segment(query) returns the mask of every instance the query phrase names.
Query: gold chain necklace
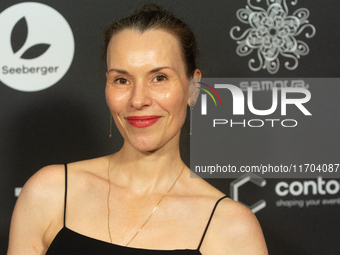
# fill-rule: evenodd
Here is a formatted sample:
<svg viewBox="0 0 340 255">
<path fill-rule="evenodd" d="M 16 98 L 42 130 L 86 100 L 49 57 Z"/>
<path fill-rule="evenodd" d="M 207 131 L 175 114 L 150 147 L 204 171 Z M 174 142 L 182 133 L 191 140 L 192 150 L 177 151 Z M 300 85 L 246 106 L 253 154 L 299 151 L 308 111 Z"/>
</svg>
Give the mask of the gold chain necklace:
<svg viewBox="0 0 340 255">
<path fill-rule="evenodd" d="M 175 185 L 177 181 L 180 177 L 184 169 L 185 165 L 183 165 L 183 167 L 180 173 L 173 184 L 170 188 L 162 197 L 158 202 L 147 219 L 138 230 L 134 236 L 131 239 L 125 246 L 128 246 L 131 242 L 138 234 L 141 230 L 147 223 L 148 222 L 158 206 L 160 204 L 164 197 L 168 195 L 168 194 L 172 189 Z M 108 181 L 109 189 L 107 199 L 108 218 L 108 232 L 110 240 L 111 244 L 112 242 L 112 240 L 110 228 L 110 201 L 109 201 L 111 189 L 110 178 L 110 166 L 112 155 L 109 160 L 108 175 Z"/>
</svg>

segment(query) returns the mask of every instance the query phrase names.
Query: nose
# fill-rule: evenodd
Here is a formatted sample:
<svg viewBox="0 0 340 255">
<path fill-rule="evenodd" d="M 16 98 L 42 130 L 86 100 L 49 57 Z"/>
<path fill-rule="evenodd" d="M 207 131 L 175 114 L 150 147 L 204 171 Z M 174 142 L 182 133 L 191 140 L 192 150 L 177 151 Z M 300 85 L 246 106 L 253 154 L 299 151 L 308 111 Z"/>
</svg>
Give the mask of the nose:
<svg viewBox="0 0 340 255">
<path fill-rule="evenodd" d="M 149 88 L 147 84 L 142 82 L 137 82 L 133 88 L 130 100 L 130 106 L 136 109 L 143 109 L 143 108 L 151 105 L 152 101 L 152 99 L 149 92 Z"/>
</svg>

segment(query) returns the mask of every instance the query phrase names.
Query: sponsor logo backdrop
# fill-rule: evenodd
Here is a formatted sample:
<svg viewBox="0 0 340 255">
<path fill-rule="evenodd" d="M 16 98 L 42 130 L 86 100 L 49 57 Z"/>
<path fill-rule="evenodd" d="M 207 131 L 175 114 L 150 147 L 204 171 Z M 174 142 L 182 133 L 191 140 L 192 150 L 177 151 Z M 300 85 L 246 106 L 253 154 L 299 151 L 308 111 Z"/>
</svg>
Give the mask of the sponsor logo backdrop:
<svg viewBox="0 0 340 255">
<path fill-rule="evenodd" d="M 101 50 L 102 42 L 100 32 L 115 18 L 127 13 L 140 2 L 130 0 L 98 1 L 54 1 L 50 0 L 31 2 L 2 0 L 0 4 L 0 203 L 0 254 L 6 254 L 10 219 L 17 195 L 28 178 L 43 166 L 56 163 L 64 163 L 109 154 L 119 149 L 123 142 L 118 131 L 114 130 L 113 138 L 109 139 L 109 112 L 105 104 L 104 91 L 105 82 L 103 69 L 101 65 Z M 339 1 L 275 0 L 250 1 L 244 0 L 209 1 L 204 0 L 172 1 L 159 1 L 189 23 L 197 36 L 202 53 L 200 66 L 205 77 L 222 77 L 251 79 L 268 78 L 282 80 L 290 79 L 338 77 L 340 68 L 338 40 L 340 36 L 338 27 L 340 6 Z M 206 180 L 225 193 L 248 206 L 255 212 L 262 226 L 270 254 L 339 254 L 340 200 L 339 179 L 325 177 L 290 179 L 267 179 L 248 174 L 239 178 Z M 189 165 L 189 120 L 182 131 L 181 152 L 184 160 Z M 260 140 L 268 147 L 280 146 L 276 140 L 256 139 L 256 150 L 265 154 Z M 324 123 L 319 132 L 320 137 L 334 127 Z M 312 156 L 318 151 L 318 143 L 307 147 Z M 338 148 L 333 142 L 329 151 L 337 152 Z M 299 155 L 299 151 L 292 147 L 289 152 Z M 334 123 L 334 116 L 329 116 L 329 123 Z M 242 149 L 243 144 L 237 144 L 235 149 Z M 233 155 L 231 150 L 225 154 Z"/>
</svg>

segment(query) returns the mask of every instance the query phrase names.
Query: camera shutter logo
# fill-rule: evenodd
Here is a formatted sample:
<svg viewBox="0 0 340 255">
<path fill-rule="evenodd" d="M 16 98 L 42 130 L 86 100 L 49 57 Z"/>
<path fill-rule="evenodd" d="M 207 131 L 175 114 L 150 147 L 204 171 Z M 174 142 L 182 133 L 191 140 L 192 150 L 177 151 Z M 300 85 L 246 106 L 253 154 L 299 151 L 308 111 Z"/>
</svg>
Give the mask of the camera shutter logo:
<svg viewBox="0 0 340 255">
<path fill-rule="evenodd" d="M 238 10 L 236 14 L 239 21 L 250 26 L 246 31 L 242 32 L 240 26 L 235 26 L 231 28 L 230 33 L 231 38 L 237 41 L 237 47 L 236 52 L 239 56 L 244 57 L 256 50 L 258 60 L 250 59 L 248 63 L 250 70 L 254 71 L 258 71 L 262 68 L 267 70 L 270 74 L 276 74 L 280 67 L 280 63 L 279 56 L 284 57 L 286 61 L 284 65 L 288 70 L 295 70 L 299 64 L 298 59 L 302 56 L 309 54 L 309 47 L 304 41 L 295 39 L 303 32 L 307 39 L 311 38 L 315 35 L 316 31 L 315 27 L 308 22 L 309 14 L 309 9 L 303 8 L 298 9 L 290 16 L 286 0 L 266 0 L 267 6 L 267 10 L 261 7 L 252 5 L 250 0 L 248 0 L 248 5 L 244 8 Z M 298 1 L 291 1 L 291 5 L 296 5 Z"/>
<path fill-rule="evenodd" d="M 247 173 L 230 183 L 230 192 L 231 198 L 235 201 L 239 202 L 248 207 L 254 213 L 255 213 L 266 207 L 266 201 L 262 199 L 250 206 L 247 205 L 239 201 L 239 188 L 248 182 L 251 182 L 255 184 L 260 187 L 264 187 L 266 184 L 266 180 L 256 175 L 251 173 Z"/>
<path fill-rule="evenodd" d="M 0 15 L 0 81 L 13 89 L 21 91 L 30 92 L 39 91 L 50 87 L 58 82 L 67 72 L 72 62 L 74 54 L 74 39 L 72 31 L 69 25 L 63 16 L 54 9 L 46 5 L 39 3 L 27 2 L 17 4 L 10 7 L 3 11 Z"/>
</svg>

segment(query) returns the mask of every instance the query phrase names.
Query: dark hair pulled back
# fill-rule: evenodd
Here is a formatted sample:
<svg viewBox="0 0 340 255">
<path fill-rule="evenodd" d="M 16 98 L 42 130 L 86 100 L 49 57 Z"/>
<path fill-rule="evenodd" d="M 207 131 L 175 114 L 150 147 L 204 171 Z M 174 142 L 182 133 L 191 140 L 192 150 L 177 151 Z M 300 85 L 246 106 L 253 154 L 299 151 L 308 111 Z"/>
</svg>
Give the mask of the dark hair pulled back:
<svg viewBox="0 0 340 255">
<path fill-rule="evenodd" d="M 198 48 L 195 37 L 193 33 L 186 23 L 176 17 L 170 12 L 165 10 L 156 4 L 152 3 L 147 3 L 135 11 L 132 15 L 118 20 L 114 20 L 110 26 L 104 31 L 104 59 L 106 64 L 107 48 L 110 40 L 113 36 L 126 29 L 133 29 L 141 33 L 142 33 L 150 29 L 162 29 L 172 34 L 178 39 L 187 74 L 188 77 L 192 77 L 197 67 L 196 65 L 198 53 Z"/>
</svg>

